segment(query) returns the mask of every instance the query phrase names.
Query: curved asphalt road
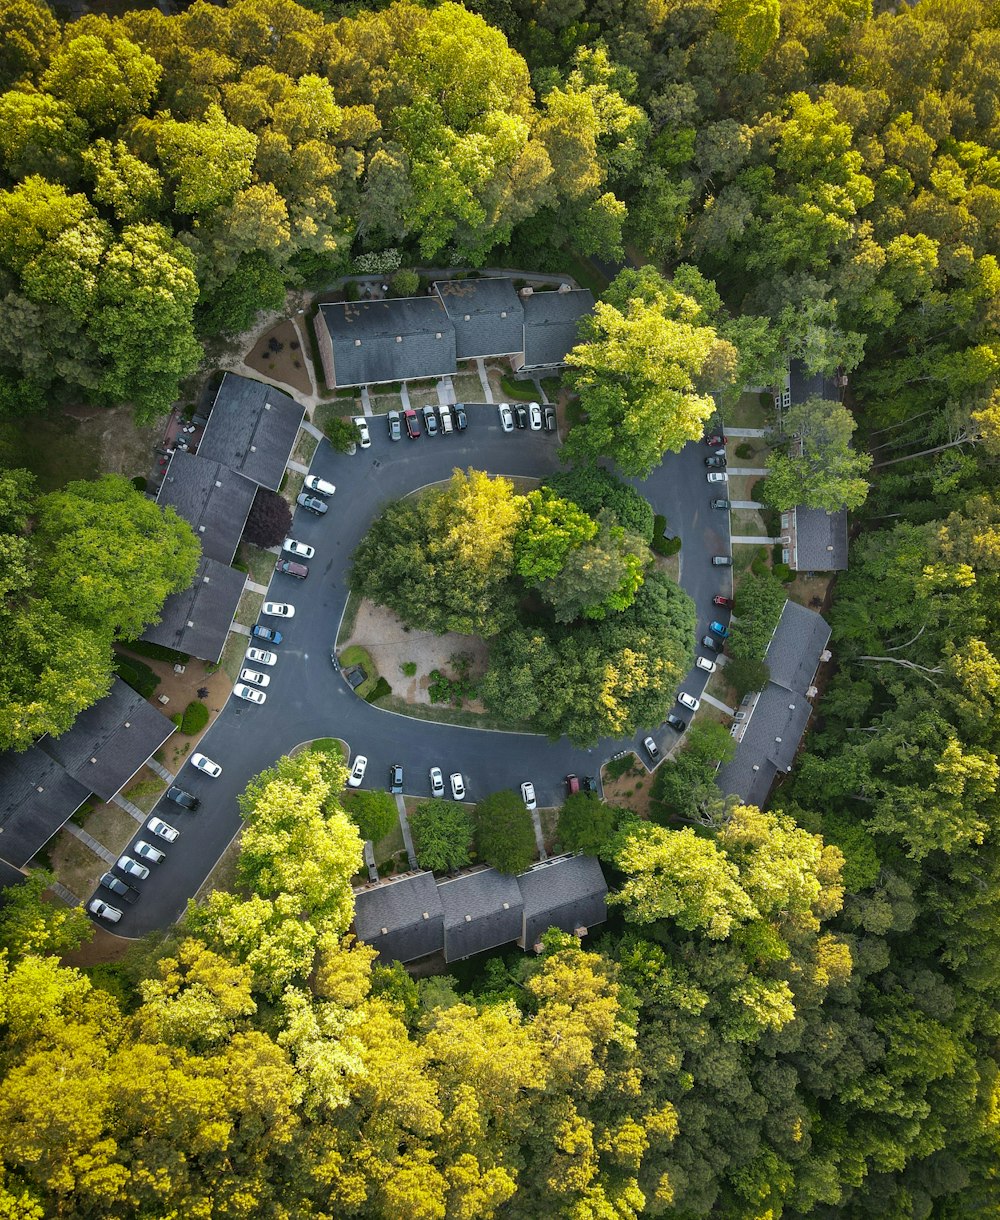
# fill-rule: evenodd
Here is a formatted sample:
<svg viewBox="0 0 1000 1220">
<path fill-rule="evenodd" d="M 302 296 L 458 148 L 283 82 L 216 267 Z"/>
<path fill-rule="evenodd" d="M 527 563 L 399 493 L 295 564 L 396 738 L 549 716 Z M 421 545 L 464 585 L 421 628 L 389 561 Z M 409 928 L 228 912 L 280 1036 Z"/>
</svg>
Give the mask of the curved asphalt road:
<svg viewBox="0 0 1000 1220">
<path fill-rule="evenodd" d="M 131 908 L 100 889 L 99 895 L 125 911 L 114 932 L 133 938 L 175 922 L 241 826 L 236 800 L 250 779 L 300 743 L 320 737 L 340 737 L 369 758 L 365 787 L 385 787 L 390 763 L 403 763 L 407 793 L 428 796 L 427 769 L 432 765 L 463 773 L 470 802 L 531 778 L 541 807 L 560 803 L 565 773 L 597 774 L 601 763 L 618 751 L 633 748 L 645 760 L 641 739 L 651 730 L 664 751 L 677 739 L 670 728 L 642 729 L 630 740 L 603 739 L 589 751 L 541 736 L 472 729 L 397 715 L 374 707 L 354 695 L 329 658 L 348 594 L 347 576 L 353 551 L 382 507 L 414 489 L 449 477 L 454 467 L 469 467 L 516 476 L 542 477 L 557 468 L 557 435 L 527 431 L 501 433 L 495 406 L 469 406 L 469 427 L 464 433 L 390 443 L 384 416 L 371 419 L 372 446 L 351 456 L 335 454 L 324 440 L 310 470 L 337 485 L 328 513 L 321 518 L 297 508 L 293 525 L 294 536 L 316 547 L 307 582 L 275 575 L 269 597 L 294 603 L 297 612 L 291 621 L 264 619 L 284 636 L 262 708 L 232 696 L 198 747 L 225 768 L 215 781 L 184 764 L 175 781 L 202 799 L 201 809 L 193 815 L 162 799 L 154 812 L 182 832 L 175 844 L 161 844 L 167 856 L 138 887 L 143 898 Z M 713 593 L 731 593 L 731 569 L 712 567 L 710 555 L 729 553 L 729 516 L 709 508 L 712 495 L 721 491 L 707 484 L 703 462 L 707 448 L 691 443 L 678 455 L 669 454 L 645 482 L 633 481 L 682 538 L 681 583 L 697 604 L 699 641 L 712 617 L 728 622 L 728 613 L 712 606 Z M 700 698 L 708 676 L 692 668 L 681 687 Z"/>
</svg>

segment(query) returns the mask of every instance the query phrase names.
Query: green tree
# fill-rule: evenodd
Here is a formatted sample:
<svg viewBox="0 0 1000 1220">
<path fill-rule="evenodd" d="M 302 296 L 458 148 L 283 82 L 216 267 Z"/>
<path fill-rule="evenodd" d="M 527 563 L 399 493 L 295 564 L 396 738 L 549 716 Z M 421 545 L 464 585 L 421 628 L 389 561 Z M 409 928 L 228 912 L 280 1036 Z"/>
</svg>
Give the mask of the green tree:
<svg viewBox="0 0 1000 1220">
<path fill-rule="evenodd" d="M 688 821 L 711 822 L 713 813 L 721 807 L 721 796 L 715 780 L 717 766 L 732 761 L 736 747 L 726 727 L 714 721 L 697 720 L 686 732 L 682 748 L 664 765 L 657 769 L 652 791 L 653 808 L 656 821 L 663 822 L 672 817 Z"/>
<path fill-rule="evenodd" d="M 850 443 L 856 424 L 849 411 L 843 405 L 813 397 L 792 406 L 785 414 L 783 425 L 787 434 L 794 437 L 789 452 L 773 451 L 767 458 L 768 474 L 765 493 L 769 503 L 783 510 L 798 505 L 835 511 L 844 508 L 858 509 L 868 495 L 868 484 L 864 477 L 872 465 L 871 455 L 851 450 Z"/>
<path fill-rule="evenodd" d="M 95 130 L 111 130 L 131 117 L 143 113 L 153 97 L 161 74 L 159 64 L 139 47 L 113 30 L 109 23 L 100 23 L 100 33 L 83 34 L 70 38 L 53 55 L 42 80 L 42 87 L 58 99 L 64 101 Z"/>
<path fill-rule="evenodd" d="M 5 950 L 13 964 L 30 955 L 59 955 L 74 950 L 93 937 L 93 925 L 81 907 L 68 908 L 56 902 L 46 900 L 43 895 L 53 880 L 52 874 L 36 869 L 30 872 L 24 882 L 0 890 L 0 949 Z"/>
<path fill-rule="evenodd" d="M 557 577 L 567 561 L 568 556 L 584 543 L 594 538 L 598 530 L 597 523 L 574 503 L 559 496 L 546 486 L 527 495 L 528 516 L 517 535 L 515 547 L 515 567 L 518 574 L 530 584 Z"/>
<path fill-rule="evenodd" d="M 539 587 L 542 597 L 553 606 L 556 622 L 569 623 L 578 618 L 603 619 L 611 612 L 624 610 L 631 605 L 642 583 L 648 560 L 643 553 L 644 547 L 641 539 L 628 535 L 624 529 L 604 518 L 591 538 L 580 542 L 566 553 L 561 570 L 556 575 L 540 580 Z"/>
<path fill-rule="evenodd" d="M 612 838 L 622 819 L 624 811 L 604 803 L 595 793 L 579 792 L 567 796 L 560 811 L 557 829 L 557 839 L 567 851 L 579 851 L 589 855 L 601 856 Z"/>
<path fill-rule="evenodd" d="M 585 420 L 570 433 L 564 450 L 575 461 L 594 462 L 601 456 L 611 457 L 624 473 L 645 476 L 658 464 L 666 450 L 678 451 L 689 440 L 697 439 L 715 406 L 697 385 L 718 337 L 711 327 L 695 325 L 687 319 L 697 308 L 694 302 L 671 289 L 667 282 L 644 269 L 643 273 L 624 271 L 609 289 L 609 298 L 596 304 L 594 314 L 580 322 L 581 342 L 567 355 L 571 382 L 580 397 Z"/>
<path fill-rule="evenodd" d="M 469 850 L 473 837 L 472 813 L 462 804 L 441 799 L 422 801 L 409 819 L 418 860 L 423 867 L 435 871 L 449 871 L 463 867 L 469 862 Z"/>
<path fill-rule="evenodd" d="M 770 670 L 763 660 L 750 657 L 731 657 L 727 662 L 725 669 L 726 683 L 731 686 L 740 700 L 749 693 L 762 690 L 770 679 Z"/>
<path fill-rule="evenodd" d="M 787 600 L 784 587 L 770 569 L 762 567 L 760 571 L 751 571 L 744 576 L 736 593 L 731 637 L 728 642 L 729 651 L 734 658 L 762 661 Z"/>
<path fill-rule="evenodd" d="M 50 8 L 39 0 L 4 0 L 0 13 L 0 89 L 6 89 L 15 82 L 26 77 L 37 77 L 50 58 L 59 41 L 59 25 Z"/>
<path fill-rule="evenodd" d="M 740 64 L 744 70 L 753 70 L 759 67 L 778 39 L 780 24 L 780 5 L 778 0 L 726 0 L 719 8 L 719 28 L 733 38 L 739 48 Z"/>
<path fill-rule="evenodd" d="M 532 818 L 518 794 L 509 789 L 490 794 L 476 805 L 474 817 L 476 848 L 481 859 L 502 872 L 512 874 L 523 872 L 534 860 L 537 852 Z"/>
<path fill-rule="evenodd" d="M 378 843 L 394 829 L 398 822 L 398 815 L 394 800 L 389 793 L 382 791 L 355 791 L 351 790 L 349 799 L 344 801 L 344 811 L 349 819 L 355 824 L 362 839 Z"/>
</svg>

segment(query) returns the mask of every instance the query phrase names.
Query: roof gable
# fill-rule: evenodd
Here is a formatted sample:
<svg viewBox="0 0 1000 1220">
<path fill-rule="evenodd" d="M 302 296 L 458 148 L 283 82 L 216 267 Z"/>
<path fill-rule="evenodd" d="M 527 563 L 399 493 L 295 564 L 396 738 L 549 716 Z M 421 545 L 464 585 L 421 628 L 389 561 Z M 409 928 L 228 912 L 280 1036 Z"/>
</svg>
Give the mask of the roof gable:
<svg viewBox="0 0 1000 1220">
<path fill-rule="evenodd" d="M 434 286 L 454 327 L 457 359 L 520 353 L 522 349 L 524 312 L 521 302 L 510 278 L 470 278 L 437 281 Z"/>
<path fill-rule="evenodd" d="M 438 883 L 438 891 L 444 915 L 444 946 L 446 962 L 455 961 L 517 940 L 521 934 L 523 904 L 517 879 L 490 868 L 484 868 Z"/>
<path fill-rule="evenodd" d="M 831 514 L 823 510 L 797 506 L 792 509 L 795 544 L 793 556 L 795 570 L 803 571 L 837 571 L 846 570 L 848 563 L 848 515 L 846 509 Z"/>
<path fill-rule="evenodd" d="M 247 575 L 217 561 L 203 556 L 199 562 L 193 582 L 186 590 L 168 596 L 162 608 L 160 622 L 146 628 L 141 638 L 216 663 L 220 658 L 244 588 Z"/>
<path fill-rule="evenodd" d="M 90 794 L 89 789 L 69 775 L 62 765 L 36 745 L 21 753 L 6 752 L 0 755 L 0 856 L 16 867 L 23 867 L 52 836 L 58 831 Z"/>
<path fill-rule="evenodd" d="M 822 616 L 787 599 L 764 657 L 770 673 L 771 681 L 793 692 L 805 693 L 811 686 L 832 631 Z"/>
<path fill-rule="evenodd" d="M 578 323 L 582 317 L 592 312 L 594 305 L 594 295 L 585 288 L 553 291 L 535 292 L 523 298 L 524 322 L 524 342 L 523 346 L 525 367 L 532 368 L 564 364 L 566 355 L 578 342 Z"/>
<path fill-rule="evenodd" d="M 557 927 L 570 934 L 578 927 L 589 928 L 606 920 L 607 886 L 598 860 L 594 857 L 579 855 L 559 857 L 539 864 L 517 877 L 523 903 L 522 947 L 529 949 L 549 927 Z"/>
<path fill-rule="evenodd" d="M 336 384 L 340 386 L 374 384 L 454 374 L 456 363 L 455 331 L 438 296 L 360 302 L 337 302 L 320 305 L 319 315 L 330 336 Z"/>
<path fill-rule="evenodd" d="M 744 802 L 762 807 L 778 774 L 783 774 L 790 770 L 812 712 L 812 707 L 804 695 L 792 692 L 771 682 L 760 694 L 732 761 L 720 769 L 717 775 L 717 783 L 723 795 L 737 794 Z"/>
<path fill-rule="evenodd" d="M 396 880 L 383 882 L 361 890 L 355 893 L 355 927 L 358 939 L 377 949 L 384 960 L 396 960 L 405 963 L 441 950 L 444 943 L 443 910 L 432 872 L 421 872 Z"/>
<path fill-rule="evenodd" d="M 259 485 L 276 491 L 287 466 L 305 410 L 288 395 L 264 383 L 231 373 L 225 373 L 198 448 L 198 457 L 227 467 Z"/>
<path fill-rule="evenodd" d="M 258 485 L 229 468 L 178 449 L 173 454 L 157 497 L 157 504 L 172 506 L 182 518 L 188 522 L 201 542 L 203 556 L 229 565 L 235 555 Z"/>
</svg>

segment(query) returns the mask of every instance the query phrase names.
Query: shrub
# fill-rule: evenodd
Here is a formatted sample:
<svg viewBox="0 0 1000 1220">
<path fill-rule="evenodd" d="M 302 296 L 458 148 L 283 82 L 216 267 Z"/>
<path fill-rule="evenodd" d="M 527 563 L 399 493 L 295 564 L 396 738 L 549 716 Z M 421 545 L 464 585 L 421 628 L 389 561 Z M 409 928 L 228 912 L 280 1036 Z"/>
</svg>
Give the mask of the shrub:
<svg viewBox="0 0 1000 1220">
<path fill-rule="evenodd" d="M 630 752 L 621 758 L 613 759 L 606 764 L 605 769 L 608 780 L 616 780 L 631 771 L 634 763 L 634 757 Z"/>
<path fill-rule="evenodd" d="M 132 486 L 139 492 L 145 492 L 147 485 L 147 481 L 145 477 L 141 476 L 135 476 L 130 481 Z"/>
<path fill-rule="evenodd" d="M 774 397 L 771 392 L 763 391 L 759 393 L 759 401 L 761 406 L 769 410 L 773 410 L 775 402 Z"/>
<path fill-rule="evenodd" d="M 387 791 L 359 791 L 344 793 L 343 808 L 358 829 L 363 839 L 377 843 L 392 831 L 397 821 L 398 815 L 394 799 Z"/>
<path fill-rule="evenodd" d="M 682 541 L 680 537 L 654 539 L 651 545 L 654 552 L 662 556 L 669 557 L 680 552 L 682 545 Z"/>
<path fill-rule="evenodd" d="M 400 666 L 401 672 L 408 677 L 414 677 L 417 671 L 417 663 L 413 661 L 402 662 Z"/>
<path fill-rule="evenodd" d="M 402 269 L 395 272 L 389 282 L 391 296 L 399 297 L 410 297 L 416 294 L 420 285 L 420 278 L 417 272 L 409 269 Z"/>
<path fill-rule="evenodd" d="M 751 570 L 754 575 L 762 577 L 769 573 L 767 561 L 768 555 L 767 548 L 762 546 L 757 551 L 751 564 Z"/>
<path fill-rule="evenodd" d="M 762 690 L 769 680 L 770 676 L 768 667 L 763 660 L 749 657 L 731 657 L 726 664 L 724 674 L 727 683 L 734 689 L 739 701 L 750 692 Z"/>
<path fill-rule="evenodd" d="M 366 702 L 373 703 L 383 697 L 392 693 L 392 688 L 384 677 L 380 676 L 366 697 Z"/>
<path fill-rule="evenodd" d="M 477 850 L 480 858 L 503 873 L 516 874 L 524 871 L 533 861 L 537 851 L 532 820 L 519 795 L 512 790 L 506 789 L 488 796 L 476 806 L 474 819 Z"/>
<path fill-rule="evenodd" d="M 174 720 L 181 732 L 187 735 L 193 735 L 199 732 L 207 725 L 209 718 L 209 708 L 203 703 L 196 700 L 189 703 L 182 716 Z"/>
<path fill-rule="evenodd" d="M 782 562 L 774 565 L 772 571 L 774 576 L 783 584 L 787 584 L 795 579 L 795 574 L 786 563 Z"/>
<path fill-rule="evenodd" d="M 120 656 L 116 656 L 114 665 L 115 671 L 130 687 L 147 699 L 151 697 L 159 684 L 160 680 L 152 669 L 137 659 Z"/>
<path fill-rule="evenodd" d="M 420 804 L 409 819 L 417 857 L 422 867 L 436 871 L 448 871 L 462 867 L 469 862 L 469 849 L 472 838 L 472 818 L 469 810 L 462 804 L 442 799 L 431 799 Z"/>
<path fill-rule="evenodd" d="M 351 451 L 351 446 L 356 444 L 359 438 L 358 427 L 349 419 L 334 416 L 327 421 L 324 427 L 325 434 L 334 450 L 340 453 L 347 453 Z"/>
<path fill-rule="evenodd" d="M 187 664 L 191 659 L 189 655 L 158 644 L 142 641 L 129 641 L 128 646 L 129 651 L 139 655 L 169 662 L 173 664 Z"/>
<path fill-rule="evenodd" d="M 265 548 L 279 544 L 291 529 L 292 513 L 287 501 L 276 493 L 264 488 L 258 488 L 243 531 L 243 540 Z"/>
<path fill-rule="evenodd" d="M 360 289 L 358 283 L 352 280 L 347 283 L 344 287 L 344 297 L 346 301 L 351 302 L 359 301 L 360 295 Z"/>
<path fill-rule="evenodd" d="M 735 456 L 743 460 L 747 460 L 753 457 L 754 453 L 754 447 L 745 440 L 736 446 L 735 451 Z"/>
<path fill-rule="evenodd" d="M 569 851 L 581 851 L 590 855 L 599 855 L 615 832 L 619 818 L 619 810 L 603 803 L 596 794 L 588 792 L 578 792 L 567 797 L 560 812 L 557 829 L 557 836 L 562 847 Z"/>
<path fill-rule="evenodd" d="M 401 256 L 398 248 L 389 248 L 382 251 L 366 253 L 358 256 L 354 261 L 355 271 L 359 274 L 382 275 L 389 275 L 398 270 L 401 262 Z"/>
</svg>

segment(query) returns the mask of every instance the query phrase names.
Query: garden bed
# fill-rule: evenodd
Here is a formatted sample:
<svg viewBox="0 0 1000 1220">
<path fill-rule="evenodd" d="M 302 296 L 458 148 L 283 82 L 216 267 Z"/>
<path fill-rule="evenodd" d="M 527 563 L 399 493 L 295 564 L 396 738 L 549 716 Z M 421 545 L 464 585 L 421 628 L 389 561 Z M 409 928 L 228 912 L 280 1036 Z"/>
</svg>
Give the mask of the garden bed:
<svg viewBox="0 0 1000 1220">
<path fill-rule="evenodd" d="M 301 348 L 297 332 L 291 322 L 285 319 L 258 337 L 252 349 L 244 357 L 244 364 L 271 380 L 283 383 L 304 395 L 312 394 L 312 386 L 306 365 L 307 355 Z"/>
</svg>

